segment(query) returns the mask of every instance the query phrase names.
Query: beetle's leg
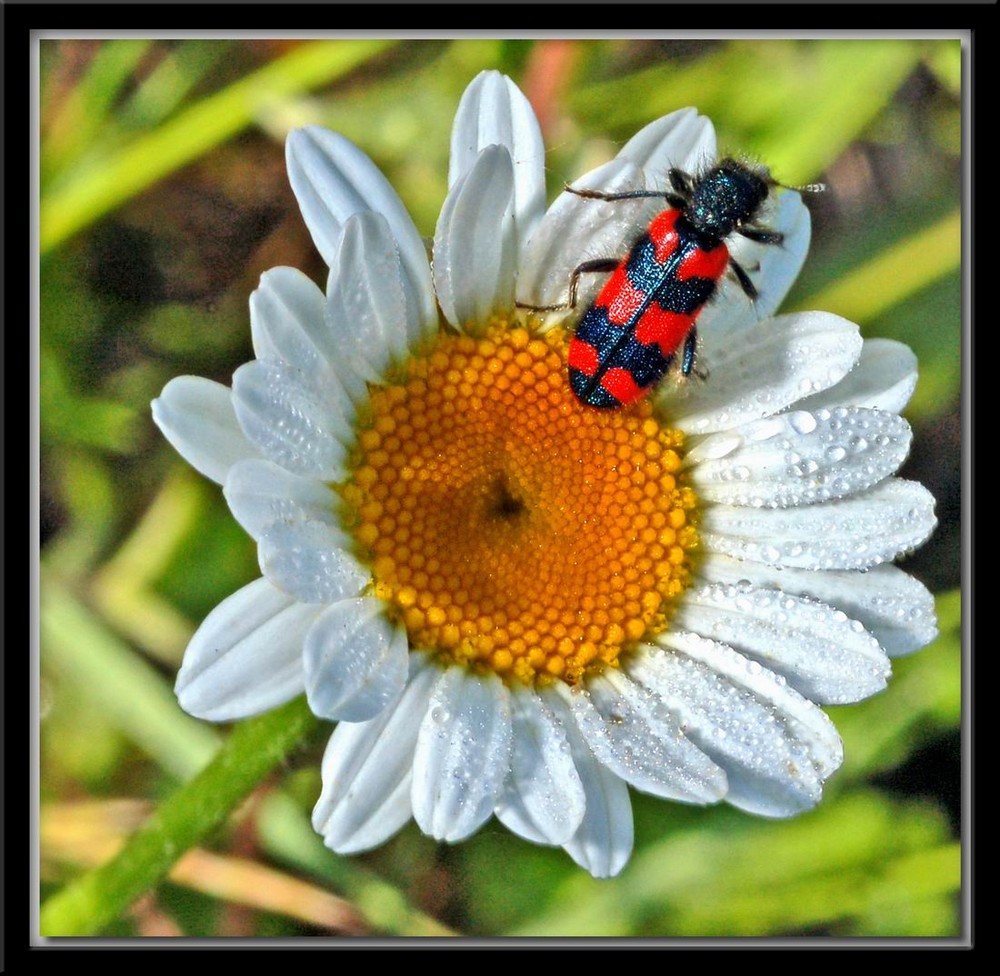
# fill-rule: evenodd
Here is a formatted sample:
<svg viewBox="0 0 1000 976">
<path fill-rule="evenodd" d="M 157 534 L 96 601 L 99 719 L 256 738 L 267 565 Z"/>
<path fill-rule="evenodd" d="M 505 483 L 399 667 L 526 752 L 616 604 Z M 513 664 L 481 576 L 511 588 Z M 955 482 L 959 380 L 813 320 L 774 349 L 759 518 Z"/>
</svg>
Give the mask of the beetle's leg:
<svg viewBox="0 0 1000 976">
<path fill-rule="evenodd" d="M 681 364 L 681 372 L 684 377 L 690 375 L 693 369 L 697 350 L 697 331 L 696 327 L 692 327 L 685 338 Z"/>
<path fill-rule="evenodd" d="M 731 259 L 729 265 L 746 296 L 752 301 L 757 300 L 758 292 L 755 286 L 742 266 L 736 261 Z"/>
<path fill-rule="evenodd" d="M 751 226 L 747 226 L 739 229 L 740 235 L 758 243 L 772 245 L 779 245 L 783 243 L 784 239 L 783 233 L 755 227 Z"/>
<path fill-rule="evenodd" d="M 515 302 L 516 307 L 541 312 L 576 308 L 579 278 L 582 274 L 591 273 L 605 273 L 613 271 L 619 266 L 620 259 L 605 258 L 587 261 L 582 263 L 575 268 L 570 278 L 569 297 L 567 302 L 541 306 Z"/>
</svg>

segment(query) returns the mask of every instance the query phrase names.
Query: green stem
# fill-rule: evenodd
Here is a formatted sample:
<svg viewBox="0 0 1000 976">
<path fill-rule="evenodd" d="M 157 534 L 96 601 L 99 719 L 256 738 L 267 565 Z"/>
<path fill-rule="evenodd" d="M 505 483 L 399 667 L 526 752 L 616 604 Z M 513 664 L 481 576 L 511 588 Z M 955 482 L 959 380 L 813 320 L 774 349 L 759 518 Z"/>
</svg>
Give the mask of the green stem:
<svg viewBox="0 0 1000 976">
<path fill-rule="evenodd" d="M 276 710 L 237 725 L 210 764 L 204 770 L 167 800 L 111 861 L 76 880 L 48 899 L 40 913 L 40 934 L 47 936 L 86 936 L 99 934 L 107 924 L 120 915 L 137 897 L 163 878 L 183 853 L 209 836 L 251 791 L 313 733 L 320 723 L 302 697 Z"/>
</svg>

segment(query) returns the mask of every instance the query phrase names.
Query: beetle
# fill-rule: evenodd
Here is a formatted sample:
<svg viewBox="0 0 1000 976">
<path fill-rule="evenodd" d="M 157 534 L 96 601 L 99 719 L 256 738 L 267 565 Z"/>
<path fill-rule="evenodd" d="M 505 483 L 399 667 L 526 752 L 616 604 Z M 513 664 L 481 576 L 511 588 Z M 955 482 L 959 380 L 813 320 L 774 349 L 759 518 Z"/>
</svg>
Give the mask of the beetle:
<svg viewBox="0 0 1000 976">
<path fill-rule="evenodd" d="M 636 191 L 614 194 L 566 188 L 580 197 L 610 201 L 651 197 L 664 197 L 671 207 L 657 214 L 623 259 L 600 259 L 580 264 L 571 275 L 569 307 L 575 307 L 578 280 L 581 273 L 613 272 L 579 322 L 568 349 L 569 384 L 580 401 L 595 408 L 616 409 L 638 401 L 662 378 L 680 353 L 680 371 L 685 377 L 693 371 L 697 345 L 697 320 L 728 268 L 750 301 L 758 294 L 745 269 L 731 257 L 725 240 L 734 232 L 761 244 L 780 245 L 784 235 L 754 223 L 772 187 L 778 186 L 765 168 L 727 157 L 694 177 L 675 167 L 668 171 L 670 189 L 663 191 Z M 565 306 L 543 306 L 544 311 Z"/>
</svg>

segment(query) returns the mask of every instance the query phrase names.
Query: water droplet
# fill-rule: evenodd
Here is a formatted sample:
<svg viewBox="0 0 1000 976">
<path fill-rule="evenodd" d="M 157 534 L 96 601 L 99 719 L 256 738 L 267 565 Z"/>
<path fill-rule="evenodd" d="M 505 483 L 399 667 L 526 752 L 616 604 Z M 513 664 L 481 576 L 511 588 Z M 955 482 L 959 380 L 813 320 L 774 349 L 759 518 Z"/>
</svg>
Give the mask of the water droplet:
<svg viewBox="0 0 1000 976">
<path fill-rule="evenodd" d="M 789 424 L 799 433 L 805 435 L 813 432 L 817 426 L 817 421 L 813 414 L 806 411 L 797 411 L 789 415 Z"/>
</svg>

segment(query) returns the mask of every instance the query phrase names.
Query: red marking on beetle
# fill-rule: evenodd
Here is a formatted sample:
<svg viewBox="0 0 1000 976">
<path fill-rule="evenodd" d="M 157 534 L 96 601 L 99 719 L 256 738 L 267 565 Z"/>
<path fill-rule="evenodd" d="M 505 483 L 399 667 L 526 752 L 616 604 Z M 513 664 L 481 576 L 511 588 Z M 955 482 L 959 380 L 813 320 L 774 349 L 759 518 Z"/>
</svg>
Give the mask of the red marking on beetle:
<svg viewBox="0 0 1000 976">
<path fill-rule="evenodd" d="M 664 309 L 654 301 L 643 313 L 636 324 L 634 336 L 636 340 L 644 345 L 655 343 L 659 346 L 663 356 L 668 357 L 674 353 L 693 325 L 693 316 L 672 312 Z"/>
<path fill-rule="evenodd" d="M 730 255 L 728 249 L 723 242 L 710 250 L 699 248 L 692 249 L 679 264 L 677 275 L 680 280 L 685 280 L 696 277 L 717 280 L 721 277 L 728 264 Z"/>
<path fill-rule="evenodd" d="M 588 376 L 593 376 L 596 372 L 599 364 L 598 353 L 591 345 L 584 341 L 575 338 L 571 341 L 568 353 L 568 365 L 572 368 L 577 369 Z"/>
<path fill-rule="evenodd" d="M 648 297 L 646 293 L 635 288 L 629 279 L 624 263 L 616 269 L 596 300 L 596 304 L 606 307 L 608 319 L 612 324 L 625 326 L 635 317 Z"/>
<path fill-rule="evenodd" d="M 638 385 L 630 372 L 625 368 L 615 367 L 607 370 L 602 379 L 601 384 L 605 391 L 613 396 L 620 404 L 625 405 L 637 401 L 645 394 L 646 389 Z"/>
<path fill-rule="evenodd" d="M 650 224 L 647 232 L 655 248 L 655 258 L 658 263 L 664 264 L 676 250 L 680 237 L 675 228 L 676 219 L 683 213 L 679 210 L 672 209 L 660 212 Z"/>
</svg>

